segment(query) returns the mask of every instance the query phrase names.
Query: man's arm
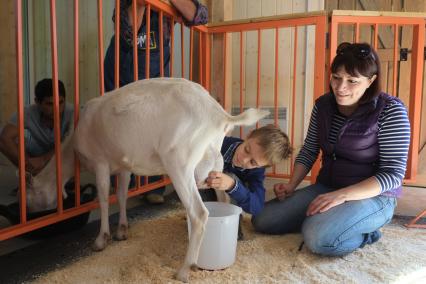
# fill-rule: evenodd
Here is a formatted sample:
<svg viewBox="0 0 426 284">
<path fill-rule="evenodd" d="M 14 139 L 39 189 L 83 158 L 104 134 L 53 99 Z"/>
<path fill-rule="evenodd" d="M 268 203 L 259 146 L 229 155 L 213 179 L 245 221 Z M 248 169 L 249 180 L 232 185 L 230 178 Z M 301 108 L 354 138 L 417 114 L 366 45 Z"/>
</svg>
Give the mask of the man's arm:
<svg viewBox="0 0 426 284">
<path fill-rule="evenodd" d="M 4 128 L 0 136 L 0 150 L 17 168 L 19 164 L 19 151 L 17 142 L 19 133 L 18 134 L 18 129 L 15 125 L 8 123 Z M 53 149 L 47 153 L 37 157 L 31 157 L 25 152 L 26 161 L 25 166 L 27 171 L 34 175 L 38 174 L 44 167 L 54 154 Z"/>
<path fill-rule="evenodd" d="M 197 9 L 197 8 L 193 1 L 191 0 L 170 0 L 170 1 L 182 15 L 187 21 L 192 22 L 195 16 Z"/>
<path fill-rule="evenodd" d="M 16 126 L 12 124 L 8 123 L 3 129 L 3 130 L 0 135 L 0 150 L 14 165 L 18 167 L 19 159 L 18 145 L 16 142 L 18 138 L 18 130 Z"/>
</svg>

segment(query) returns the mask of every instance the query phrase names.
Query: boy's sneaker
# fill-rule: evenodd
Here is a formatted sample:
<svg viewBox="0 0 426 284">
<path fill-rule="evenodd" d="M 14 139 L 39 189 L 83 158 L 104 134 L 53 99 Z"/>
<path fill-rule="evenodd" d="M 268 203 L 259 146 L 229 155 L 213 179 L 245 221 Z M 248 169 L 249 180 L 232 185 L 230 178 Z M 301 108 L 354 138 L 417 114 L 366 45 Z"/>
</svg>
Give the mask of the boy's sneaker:
<svg viewBox="0 0 426 284">
<path fill-rule="evenodd" d="M 165 200 L 164 201 L 164 196 L 160 194 L 152 193 L 146 195 L 146 200 L 151 204 L 163 204 Z"/>
</svg>

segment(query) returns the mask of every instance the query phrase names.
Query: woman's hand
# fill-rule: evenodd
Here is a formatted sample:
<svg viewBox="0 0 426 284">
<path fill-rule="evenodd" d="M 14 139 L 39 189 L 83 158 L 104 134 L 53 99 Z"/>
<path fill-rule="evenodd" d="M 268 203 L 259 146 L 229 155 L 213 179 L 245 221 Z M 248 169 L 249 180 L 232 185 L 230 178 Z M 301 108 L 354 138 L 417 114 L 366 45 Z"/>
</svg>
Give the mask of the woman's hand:
<svg viewBox="0 0 426 284">
<path fill-rule="evenodd" d="M 346 194 L 339 190 L 335 191 L 319 195 L 311 202 L 307 210 L 306 214 L 307 216 L 311 216 L 316 214 L 325 212 L 331 208 L 332 208 L 345 202 L 346 202 L 347 198 L 346 199 Z"/>
<path fill-rule="evenodd" d="M 292 195 L 294 192 L 295 188 L 289 184 L 283 183 L 279 183 L 274 185 L 274 192 L 276 196 L 279 200 L 283 200 L 288 197 Z"/>
<path fill-rule="evenodd" d="M 218 190 L 223 190 L 223 191 L 232 189 L 235 185 L 235 180 L 231 177 L 224 173 L 215 171 L 211 171 L 208 176 L 206 180 L 208 187 Z"/>
</svg>

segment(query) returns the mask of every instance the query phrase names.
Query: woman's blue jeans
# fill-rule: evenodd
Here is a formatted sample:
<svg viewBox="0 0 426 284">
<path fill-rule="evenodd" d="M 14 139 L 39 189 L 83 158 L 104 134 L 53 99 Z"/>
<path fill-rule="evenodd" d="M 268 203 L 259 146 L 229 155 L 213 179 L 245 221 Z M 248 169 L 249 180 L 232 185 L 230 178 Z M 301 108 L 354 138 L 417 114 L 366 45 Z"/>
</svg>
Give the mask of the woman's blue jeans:
<svg viewBox="0 0 426 284">
<path fill-rule="evenodd" d="M 307 217 L 306 212 L 309 205 L 318 195 L 332 191 L 332 189 L 318 183 L 295 191 L 292 196 L 281 201 L 274 199 L 266 203 L 264 208 L 261 213 L 252 218 L 252 222 L 256 231 L 268 234 L 281 234 L 298 232 L 302 232 L 303 237 L 305 244 L 312 252 L 324 255 L 335 256 L 345 255 L 361 247 L 370 242 L 369 235 L 391 221 L 396 203 L 396 199 L 392 197 L 378 196 L 362 200 L 346 202 L 330 209 L 326 212 Z"/>
</svg>

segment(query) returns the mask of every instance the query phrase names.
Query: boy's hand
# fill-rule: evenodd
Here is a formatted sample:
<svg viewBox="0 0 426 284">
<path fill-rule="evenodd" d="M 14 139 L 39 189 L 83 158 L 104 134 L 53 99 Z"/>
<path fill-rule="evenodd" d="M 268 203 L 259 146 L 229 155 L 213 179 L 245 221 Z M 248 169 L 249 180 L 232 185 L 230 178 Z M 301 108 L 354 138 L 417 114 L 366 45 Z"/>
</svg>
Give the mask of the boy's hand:
<svg viewBox="0 0 426 284">
<path fill-rule="evenodd" d="M 215 171 L 211 171 L 208 176 L 206 180 L 207 185 L 211 188 L 218 190 L 223 190 L 223 191 L 232 189 L 235 185 L 235 180 L 231 177 L 224 173 Z"/>
<path fill-rule="evenodd" d="M 274 185 L 274 192 L 276 196 L 279 200 L 282 200 L 288 197 L 293 194 L 294 190 L 295 189 L 288 184 L 283 183 L 279 183 Z"/>
</svg>

